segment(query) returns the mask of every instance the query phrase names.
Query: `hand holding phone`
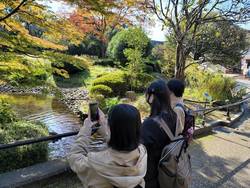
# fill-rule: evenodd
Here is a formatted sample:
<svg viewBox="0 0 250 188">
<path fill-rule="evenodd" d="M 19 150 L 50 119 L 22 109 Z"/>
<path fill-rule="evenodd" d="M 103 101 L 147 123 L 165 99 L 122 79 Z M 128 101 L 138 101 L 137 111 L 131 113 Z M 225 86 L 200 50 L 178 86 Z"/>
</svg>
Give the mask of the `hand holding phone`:
<svg viewBox="0 0 250 188">
<path fill-rule="evenodd" d="M 97 121 L 99 120 L 99 116 L 98 103 L 96 102 L 93 102 L 89 103 L 89 113 L 91 121 L 94 121 L 92 122 Z"/>
<path fill-rule="evenodd" d="M 96 122 L 92 127 L 92 133 L 90 134 L 93 134 L 99 129 L 100 125 L 97 121 L 99 121 L 100 118 L 99 115 L 98 103 L 96 102 L 92 102 L 90 103 L 89 104 L 89 115 L 92 122 Z"/>
</svg>

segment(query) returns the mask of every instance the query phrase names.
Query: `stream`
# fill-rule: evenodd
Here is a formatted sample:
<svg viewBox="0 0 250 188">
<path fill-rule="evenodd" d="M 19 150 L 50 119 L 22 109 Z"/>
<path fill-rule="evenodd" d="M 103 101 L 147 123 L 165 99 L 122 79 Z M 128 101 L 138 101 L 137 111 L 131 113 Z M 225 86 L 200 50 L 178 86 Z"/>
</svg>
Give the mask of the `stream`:
<svg viewBox="0 0 250 188">
<path fill-rule="evenodd" d="M 19 117 L 31 121 L 39 121 L 45 124 L 48 128 L 50 132 L 54 132 L 59 134 L 79 130 L 81 123 L 79 118 L 74 114 L 60 101 L 53 97 L 49 96 L 35 95 L 25 94 L 19 95 L 21 94 L 4 94 L 0 93 L 0 97 L 8 102 L 12 106 L 13 110 L 17 113 Z M 49 159 L 53 159 L 65 157 L 71 146 L 74 141 L 74 136 L 70 136 L 72 137 L 63 138 L 55 142 L 49 142 Z"/>
</svg>

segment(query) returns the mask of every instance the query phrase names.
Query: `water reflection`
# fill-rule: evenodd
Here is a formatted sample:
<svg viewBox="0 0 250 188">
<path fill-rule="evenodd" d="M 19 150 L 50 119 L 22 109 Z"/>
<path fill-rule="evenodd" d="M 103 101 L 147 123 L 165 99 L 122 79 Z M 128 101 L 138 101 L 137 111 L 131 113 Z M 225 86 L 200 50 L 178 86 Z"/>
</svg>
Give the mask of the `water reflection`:
<svg viewBox="0 0 250 188">
<path fill-rule="evenodd" d="M 50 132 L 60 133 L 64 133 L 78 130 L 81 124 L 80 120 L 61 102 L 56 99 L 52 97 L 48 97 L 40 95 L 32 95 L 0 94 L 0 98 L 4 99 L 9 103 L 10 103 L 19 116 L 28 120 L 33 121 L 40 121 L 46 124 Z M 64 138 L 54 143 L 50 142 L 49 145 L 49 158 L 52 159 L 64 157 L 69 150 L 71 145 L 74 140 L 74 137 L 67 137 L 69 138 Z"/>
</svg>

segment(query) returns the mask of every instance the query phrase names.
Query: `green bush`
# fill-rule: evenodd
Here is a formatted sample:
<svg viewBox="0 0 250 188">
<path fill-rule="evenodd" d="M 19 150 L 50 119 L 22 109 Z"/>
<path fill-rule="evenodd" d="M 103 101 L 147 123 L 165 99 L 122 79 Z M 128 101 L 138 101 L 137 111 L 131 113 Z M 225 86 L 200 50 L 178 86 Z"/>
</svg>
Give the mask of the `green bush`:
<svg viewBox="0 0 250 188">
<path fill-rule="evenodd" d="M 102 95 L 101 94 L 97 94 L 93 96 L 92 96 L 91 100 L 96 101 L 98 102 L 99 106 L 99 107 L 104 113 L 108 113 L 108 110 L 113 106 L 120 103 L 120 101 L 118 97 L 106 98 Z M 89 106 L 88 102 L 83 102 L 80 107 L 80 111 L 86 114 L 87 113 L 88 113 Z"/>
<path fill-rule="evenodd" d="M 142 95 L 138 97 L 136 101 L 135 101 L 133 105 L 140 111 L 142 118 L 145 117 L 147 117 L 150 113 L 150 107 L 146 100 L 145 96 L 143 95 Z"/>
<path fill-rule="evenodd" d="M 144 92 L 146 88 L 155 78 L 152 74 L 142 73 L 141 73 L 137 75 L 137 82 L 135 83 L 133 83 L 132 88 L 135 90 L 133 91 L 140 92 Z"/>
<path fill-rule="evenodd" d="M 92 86 L 90 90 L 90 94 L 93 96 L 97 94 L 100 94 L 106 96 L 106 97 L 111 95 L 112 93 L 112 89 L 109 87 L 105 85 L 94 85 L 96 86 Z"/>
<path fill-rule="evenodd" d="M 33 123 L 22 120 L 18 120 L 8 104 L 0 100 L 0 144 L 5 144 L 13 142 L 20 140 L 24 140 L 34 138 L 36 138 L 48 135 L 48 130 L 46 126 L 40 123 Z M 25 167 L 40 162 L 47 160 L 48 152 L 48 146 L 47 142 L 42 142 L 44 143 L 40 143 L 22 146 L 3 150 L 0 150 L 0 173 L 19 168 Z"/>
<path fill-rule="evenodd" d="M 103 42 L 101 41 L 93 35 L 88 34 L 82 42 L 78 45 L 70 45 L 68 48 L 68 54 L 73 55 L 80 55 L 85 54 L 95 56 L 101 57 L 102 53 Z"/>
<path fill-rule="evenodd" d="M 107 51 L 108 56 L 122 63 L 123 66 L 126 65 L 127 59 L 124 53 L 124 50 L 129 48 L 132 49 L 137 49 L 143 52 L 141 57 L 146 57 L 150 54 L 151 48 L 151 44 L 150 40 L 141 28 L 130 28 L 129 29 L 125 29 L 119 32 L 113 37 L 108 46 Z"/>
<path fill-rule="evenodd" d="M 113 107 L 114 106 L 120 103 L 120 99 L 119 101 L 118 97 L 114 97 L 112 98 L 106 98 L 105 101 L 105 110 L 107 111 Z"/>
<path fill-rule="evenodd" d="M 33 58 L 25 56 L 21 56 L 16 54 L 6 53 L 5 55 L 9 58 L 5 58 L 1 53 L 0 56 L 0 69 L 1 79 L 8 83 L 9 83 L 16 86 L 20 85 L 25 86 L 32 86 L 43 85 L 48 82 L 47 81 L 52 71 L 51 67 L 46 63 L 44 61 L 46 60 L 39 58 Z"/>
<path fill-rule="evenodd" d="M 4 125 L 13 121 L 16 119 L 16 115 L 12 110 L 9 104 L 0 99 L 0 128 L 3 128 L 3 124 Z"/>
<path fill-rule="evenodd" d="M 77 57 L 65 54 L 52 52 L 48 53 L 48 51 L 46 54 L 52 63 L 53 64 L 51 64 L 54 69 L 54 74 L 65 77 L 68 77 L 68 75 L 78 73 L 83 71 L 87 71 L 88 69 L 89 64 L 88 63 L 88 59 L 79 57 Z"/>
<path fill-rule="evenodd" d="M 98 78 L 93 81 L 93 86 L 100 85 L 104 85 L 110 87 L 112 90 L 111 96 L 124 96 L 124 95 L 128 88 L 126 77 L 126 75 L 124 72 L 120 71 L 116 71 L 116 72 L 109 73 L 102 76 Z"/>
<path fill-rule="evenodd" d="M 42 143 L 34 144 L 17 147 L 4 150 L 0 150 L 0 173 L 15 169 L 21 168 L 32 165 L 36 163 L 42 162 L 47 160 L 48 152 L 48 145 L 46 141 Z M 17 121 L 19 122 L 14 122 L 8 125 L 8 129 L 0 129 L 0 143 L 3 144 L 9 143 L 18 140 L 22 140 L 40 137 L 48 135 L 48 129 L 43 125 L 39 124 L 35 124 L 25 121 Z"/>
<path fill-rule="evenodd" d="M 115 62 L 111 59 L 96 59 L 98 60 L 94 61 L 94 65 L 96 65 L 109 66 L 114 67 L 115 66 Z"/>
<path fill-rule="evenodd" d="M 227 100 L 234 101 L 238 96 L 237 97 L 238 94 L 242 97 L 244 95 L 244 91 L 242 90 L 241 89 L 237 95 L 234 95 L 233 91 L 236 89 L 236 82 L 233 78 L 226 77 L 219 73 L 213 73 L 205 71 L 200 70 L 197 66 L 190 66 L 188 70 L 187 71 L 187 76 L 186 80 L 188 87 L 190 87 L 185 90 L 185 96 L 189 98 L 195 98 L 200 100 L 204 100 L 204 93 L 207 92 L 212 98 L 212 100 L 216 100 L 223 101 Z"/>
<path fill-rule="evenodd" d="M 233 97 L 231 92 L 236 86 L 236 81 L 231 78 L 227 77 L 223 77 L 223 75 L 217 74 L 213 75 L 212 75 L 208 82 L 204 86 L 204 90 L 208 90 L 207 91 L 211 96 L 214 99 L 220 100 L 224 101 L 228 99 L 231 100 L 232 100 Z"/>
</svg>

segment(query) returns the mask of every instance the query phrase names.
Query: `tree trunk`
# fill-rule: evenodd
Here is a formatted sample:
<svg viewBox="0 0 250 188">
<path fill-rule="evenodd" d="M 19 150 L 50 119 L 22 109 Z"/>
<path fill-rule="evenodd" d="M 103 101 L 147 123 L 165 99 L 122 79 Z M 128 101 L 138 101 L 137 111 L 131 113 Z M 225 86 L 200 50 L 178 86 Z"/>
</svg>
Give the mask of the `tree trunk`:
<svg viewBox="0 0 250 188">
<path fill-rule="evenodd" d="M 101 58 L 105 58 L 106 56 L 106 44 L 103 42 L 102 41 L 101 48 L 101 55 L 100 53 L 101 57 Z"/>
<path fill-rule="evenodd" d="M 185 69 L 185 65 L 187 57 L 185 54 L 184 49 L 183 43 L 178 43 L 176 49 L 176 57 L 175 74 L 175 78 L 182 80 L 186 79 L 185 78 L 185 72 L 184 74 Z"/>
</svg>

